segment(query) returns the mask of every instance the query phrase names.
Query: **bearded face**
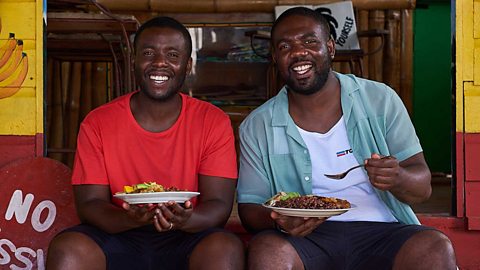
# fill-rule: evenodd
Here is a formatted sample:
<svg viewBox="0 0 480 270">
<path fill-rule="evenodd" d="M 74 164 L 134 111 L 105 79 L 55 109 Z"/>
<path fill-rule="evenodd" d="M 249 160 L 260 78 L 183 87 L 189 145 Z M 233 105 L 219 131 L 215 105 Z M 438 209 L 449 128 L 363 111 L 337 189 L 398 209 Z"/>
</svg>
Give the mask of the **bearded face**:
<svg viewBox="0 0 480 270">
<path fill-rule="evenodd" d="M 332 66 L 333 57 L 335 50 L 333 41 L 330 37 L 328 30 L 321 26 L 319 22 L 312 18 L 298 15 L 293 15 L 285 19 L 277 25 L 275 31 L 272 35 L 272 39 L 274 54 L 274 60 L 282 77 L 286 82 L 287 88 L 294 92 L 305 95 L 310 95 L 321 90 L 325 84 L 329 76 Z"/>
<path fill-rule="evenodd" d="M 288 89 L 294 92 L 305 95 L 310 95 L 315 93 L 321 90 L 327 81 L 332 64 L 332 59 L 328 54 L 322 64 L 318 65 L 314 62 L 308 65 L 302 65 L 299 67 L 294 63 L 291 65 L 294 67 L 289 68 L 289 71 L 286 77 L 286 84 Z M 298 71 L 303 72 L 309 69 L 311 70 L 311 74 L 308 78 L 298 79 Z"/>
</svg>

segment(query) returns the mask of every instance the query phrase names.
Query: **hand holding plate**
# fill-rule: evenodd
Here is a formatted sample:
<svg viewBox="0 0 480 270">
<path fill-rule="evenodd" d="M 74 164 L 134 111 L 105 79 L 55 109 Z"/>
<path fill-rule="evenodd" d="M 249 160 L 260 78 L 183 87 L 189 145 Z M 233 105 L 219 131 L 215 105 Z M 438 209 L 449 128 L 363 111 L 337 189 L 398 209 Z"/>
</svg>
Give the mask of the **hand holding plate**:
<svg viewBox="0 0 480 270">
<path fill-rule="evenodd" d="M 127 211 L 127 215 L 136 223 L 143 225 L 151 224 L 153 218 L 156 212 L 152 211 L 156 206 L 153 204 L 144 204 L 134 205 L 123 202 L 122 207 Z"/>
<path fill-rule="evenodd" d="M 314 230 L 327 219 L 325 218 L 320 218 L 298 217 L 288 216 L 282 215 L 274 211 L 271 212 L 271 217 L 277 225 L 281 228 L 287 233 L 293 236 L 303 237 L 309 234 Z"/>
<path fill-rule="evenodd" d="M 177 202 L 171 201 L 164 203 L 158 204 L 158 209 L 155 210 L 154 223 L 155 226 L 158 231 L 166 231 L 174 229 L 181 229 L 192 215 L 193 210 L 191 201 L 186 200 L 183 206 Z"/>
</svg>

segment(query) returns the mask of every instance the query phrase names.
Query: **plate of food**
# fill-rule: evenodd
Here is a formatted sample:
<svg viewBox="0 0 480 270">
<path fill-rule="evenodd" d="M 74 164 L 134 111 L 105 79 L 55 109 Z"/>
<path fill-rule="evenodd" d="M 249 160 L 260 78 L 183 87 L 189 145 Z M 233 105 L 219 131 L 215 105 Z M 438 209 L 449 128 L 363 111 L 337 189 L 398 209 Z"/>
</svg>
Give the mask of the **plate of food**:
<svg viewBox="0 0 480 270">
<path fill-rule="evenodd" d="M 355 208 L 355 206 L 346 200 L 332 197 L 326 197 L 315 195 L 303 195 L 303 196 L 296 192 L 279 192 L 262 205 L 267 208 L 271 209 L 276 212 L 283 215 L 301 217 L 329 217 L 342 214 L 350 210 Z"/>
<path fill-rule="evenodd" d="M 162 203 L 170 201 L 174 201 L 178 203 L 183 203 L 188 200 L 199 195 L 199 192 L 185 191 L 179 189 L 174 187 L 167 188 L 155 182 L 146 182 L 130 186 L 124 186 L 124 192 L 119 192 L 113 195 L 114 197 L 125 201 L 130 204 Z"/>
</svg>

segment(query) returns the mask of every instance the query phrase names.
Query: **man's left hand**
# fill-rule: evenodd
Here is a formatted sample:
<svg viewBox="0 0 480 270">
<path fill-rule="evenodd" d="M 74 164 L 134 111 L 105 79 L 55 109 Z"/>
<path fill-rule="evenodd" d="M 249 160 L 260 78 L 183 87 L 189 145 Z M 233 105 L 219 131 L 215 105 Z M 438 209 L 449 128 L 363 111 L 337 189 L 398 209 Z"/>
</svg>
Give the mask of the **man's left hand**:
<svg viewBox="0 0 480 270">
<path fill-rule="evenodd" d="M 322 223 L 327 219 L 325 218 L 312 218 L 294 217 L 282 215 L 274 211 L 272 211 L 270 215 L 274 221 L 284 232 L 289 234 L 293 236 L 303 237 L 309 234 L 314 230 Z"/>
<path fill-rule="evenodd" d="M 395 157 L 391 156 L 382 158 L 379 154 L 373 153 L 370 159 L 365 160 L 365 168 L 369 177 L 371 184 L 378 189 L 383 190 L 390 190 L 396 186 L 398 180 L 398 176 L 400 172 L 400 166 L 398 161 Z"/>
<path fill-rule="evenodd" d="M 157 209 L 155 210 L 154 223 L 155 228 L 160 232 L 165 231 L 176 229 L 181 229 L 191 216 L 193 211 L 192 204 L 190 201 L 186 201 L 183 206 L 173 201 L 168 202 L 159 204 Z"/>
</svg>

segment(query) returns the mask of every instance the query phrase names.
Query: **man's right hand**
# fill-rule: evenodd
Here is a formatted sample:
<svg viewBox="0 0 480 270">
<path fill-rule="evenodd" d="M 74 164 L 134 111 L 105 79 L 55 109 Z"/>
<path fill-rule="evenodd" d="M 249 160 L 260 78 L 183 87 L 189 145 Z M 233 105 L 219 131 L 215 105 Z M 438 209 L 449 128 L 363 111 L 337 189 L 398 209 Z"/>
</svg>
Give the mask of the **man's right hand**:
<svg viewBox="0 0 480 270">
<path fill-rule="evenodd" d="M 155 213 L 156 205 L 152 204 L 142 205 L 127 204 L 129 203 L 124 202 L 122 205 L 123 209 L 127 210 L 127 215 L 134 221 L 140 225 L 143 225 L 152 224 Z"/>
<path fill-rule="evenodd" d="M 270 214 L 271 217 L 278 226 L 280 228 L 285 232 L 293 236 L 303 237 L 309 234 L 314 230 L 327 219 L 325 218 L 312 218 L 294 217 L 282 215 L 274 211 L 273 210 Z"/>
</svg>

